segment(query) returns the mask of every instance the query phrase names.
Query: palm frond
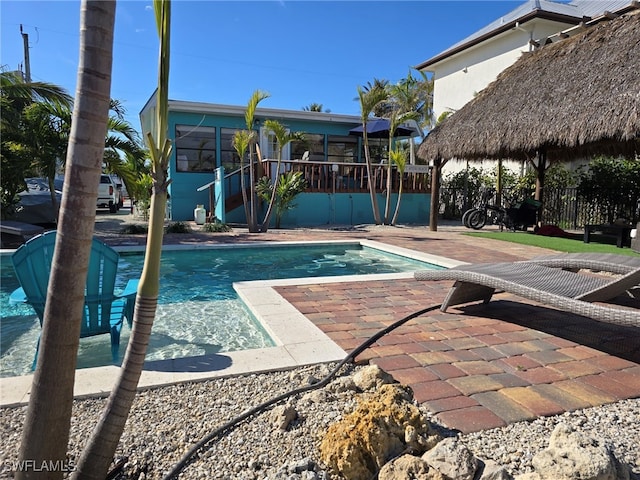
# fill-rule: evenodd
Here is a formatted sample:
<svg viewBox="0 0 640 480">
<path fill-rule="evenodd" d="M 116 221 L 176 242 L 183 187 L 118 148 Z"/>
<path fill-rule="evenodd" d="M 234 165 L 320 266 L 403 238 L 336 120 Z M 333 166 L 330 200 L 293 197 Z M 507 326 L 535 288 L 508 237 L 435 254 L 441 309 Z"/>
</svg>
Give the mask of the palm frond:
<svg viewBox="0 0 640 480">
<path fill-rule="evenodd" d="M 255 112 L 259 103 L 270 96 L 270 94 L 261 90 L 257 90 L 253 92 L 253 93 L 248 103 L 247 107 L 245 111 L 245 118 L 246 126 L 247 130 L 253 130 Z"/>
</svg>

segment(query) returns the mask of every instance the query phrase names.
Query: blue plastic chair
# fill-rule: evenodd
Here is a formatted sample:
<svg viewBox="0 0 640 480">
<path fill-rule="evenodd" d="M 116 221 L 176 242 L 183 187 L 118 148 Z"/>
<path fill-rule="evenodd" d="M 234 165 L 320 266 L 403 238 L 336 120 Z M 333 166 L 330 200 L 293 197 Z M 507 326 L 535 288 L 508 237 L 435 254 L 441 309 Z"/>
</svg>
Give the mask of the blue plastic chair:
<svg viewBox="0 0 640 480">
<path fill-rule="evenodd" d="M 115 250 L 94 237 L 92 246 L 85 290 L 85 303 L 80 338 L 109 333 L 111 336 L 111 350 L 114 363 L 117 363 L 121 329 L 123 324 L 123 319 L 127 318 L 130 328 L 133 318 L 138 280 L 129 280 L 124 290 L 118 294 L 114 294 L 119 254 Z M 27 303 L 33 307 L 42 327 L 48 285 L 56 237 L 56 231 L 50 231 L 34 237 L 18 248 L 12 256 L 12 263 L 21 286 L 10 295 L 10 304 Z M 39 344 L 38 340 L 34 362 L 34 368 L 37 359 Z"/>
</svg>

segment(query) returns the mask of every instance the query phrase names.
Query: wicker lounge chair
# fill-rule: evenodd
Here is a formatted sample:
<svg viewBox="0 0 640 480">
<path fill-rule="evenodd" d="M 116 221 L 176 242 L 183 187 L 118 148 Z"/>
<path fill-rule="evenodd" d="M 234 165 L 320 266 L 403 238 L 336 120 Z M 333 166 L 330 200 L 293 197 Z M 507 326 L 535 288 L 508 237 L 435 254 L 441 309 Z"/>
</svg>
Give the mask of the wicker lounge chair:
<svg viewBox="0 0 640 480">
<path fill-rule="evenodd" d="M 545 266 L 565 269 L 575 271 L 582 269 L 587 269 L 597 271 L 601 271 L 619 274 L 625 274 L 635 269 L 640 268 L 640 255 L 634 256 L 603 253 L 566 253 L 564 254 L 555 254 L 536 257 L 526 262 L 534 262 Z"/>
<path fill-rule="evenodd" d="M 567 271 L 560 268 L 554 268 L 530 262 L 513 262 L 509 263 L 477 264 L 463 265 L 445 270 L 417 271 L 414 276 L 418 280 L 454 280 L 455 282 L 441 306 L 441 310 L 445 311 L 450 306 L 481 300 L 485 303 L 489 302 L 495 291 L 503 291 L 517 295 L 551 307 L 606 322 L 631 326 L 640 326 L 640 310 L 592 303 L 610 300 L 622 294 L 640 283 L 640 267 L 620 276 L 606 278 Z"/>
</svg>

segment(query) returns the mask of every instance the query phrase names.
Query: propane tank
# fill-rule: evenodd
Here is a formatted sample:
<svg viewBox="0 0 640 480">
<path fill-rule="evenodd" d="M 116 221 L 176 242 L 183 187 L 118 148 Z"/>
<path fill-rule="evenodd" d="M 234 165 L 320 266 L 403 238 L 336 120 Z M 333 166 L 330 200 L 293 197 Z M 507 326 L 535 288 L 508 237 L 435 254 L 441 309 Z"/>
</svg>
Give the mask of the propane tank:
<svg viewBox="0 0 640 480">
<path fill-rule="evenodd" d="M 198 204 L 194 210 L 194 219 L 196 224 L 199 225 L 204 225 L 206 218 L 206 211 L 203 205 Z"/>
</svg>

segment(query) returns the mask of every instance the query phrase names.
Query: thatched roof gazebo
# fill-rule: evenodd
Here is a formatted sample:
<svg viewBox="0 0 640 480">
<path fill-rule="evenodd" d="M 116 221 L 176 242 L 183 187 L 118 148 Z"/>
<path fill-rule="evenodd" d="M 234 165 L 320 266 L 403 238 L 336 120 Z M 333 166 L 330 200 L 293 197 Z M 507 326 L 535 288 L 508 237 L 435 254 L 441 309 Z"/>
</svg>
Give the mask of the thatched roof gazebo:
<svg viewBox="0 0 640 480">
<path fill-rule="evenodd" d="M 539 181 L 543 180 L 547 160 L 567 160 L 597 154 L 634 156 L 640 153 L 640 8 L 628 14 L 584 28 L 580 33 L 525 54 L 515 63 L 504 71 L 472 100 L 431 131 L 418 150 L 418 156 L 426 160 L 434 160 L 437 167 L 452 158 L 469 159 L 530 159 L 538 171 Z"/>
</svg>

